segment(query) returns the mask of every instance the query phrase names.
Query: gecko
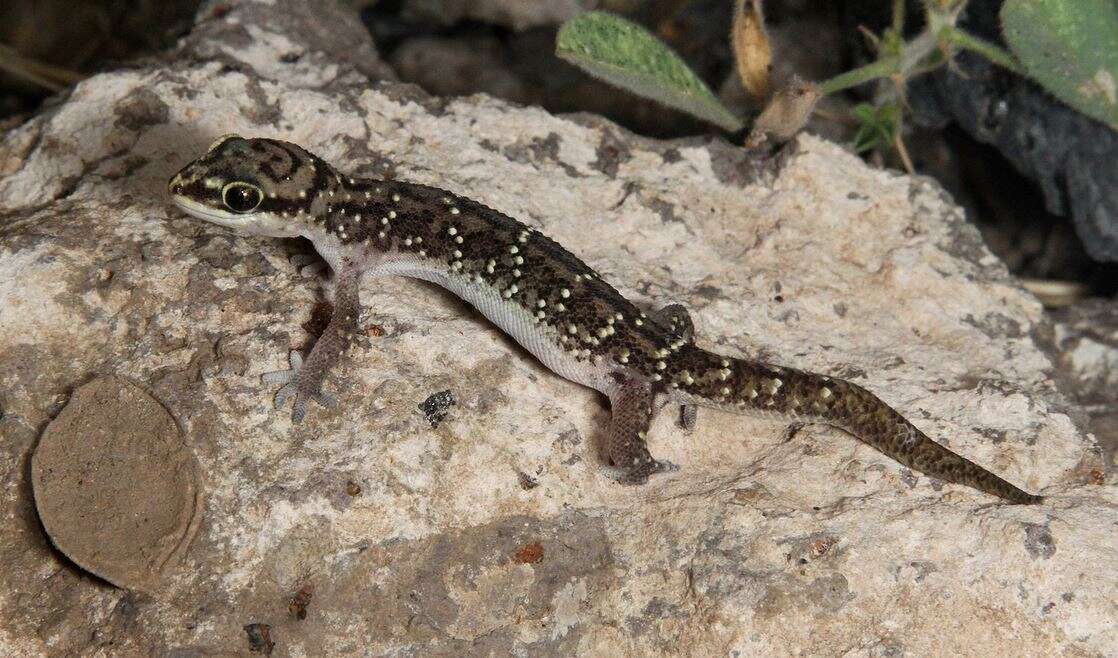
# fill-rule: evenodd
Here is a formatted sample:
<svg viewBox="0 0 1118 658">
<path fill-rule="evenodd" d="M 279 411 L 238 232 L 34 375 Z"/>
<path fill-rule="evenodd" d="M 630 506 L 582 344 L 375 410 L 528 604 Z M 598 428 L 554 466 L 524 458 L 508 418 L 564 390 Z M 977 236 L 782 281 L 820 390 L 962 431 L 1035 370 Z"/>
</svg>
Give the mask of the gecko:
<svg viewBox="0 0 1118 658">
<path fill-rule="evenodd" d="M 560 377 L 600 391 L 611 403 L 611 422 L 603 450 L 609 464 L 620 471 L 620 482 L 637 485 L 676 466 L 651 456 L 647 439 L 652 419 L 669 404 L 680 410 L 681 425 L 688 430 L 696 424 L 698 407 L 782 420 L 794 424 L 819 423 L 843 430 L 905 466 L 946 481 L 966 485 L 1016 504 L 1036 504 L 1042 496 L 1030 494 L 933 440 L 870 391 L 848 380 L 766 362 L 717 354 L 695 345 L 693 322 L 687 310 L 679 303 L 643 312 L 579 258 L 536 229 L 476 201 L 438 188 L 404 181 L 349 177 L 299 145 L 274 139 L 224 135 L 169 180 L 168 189 L 174 204 L 191 216 L 250 235 L 307 238 L 333 271 L 336 283 L 332 318 L 305 358 L 291 351 L 289 370 L 264 374 L 264 381 L 283 384 L 274 398 L 278 407 L 293 397 L 292 420 L 302 422 L 311 399 L 329 407 L 334 398 L 322 389 L 325 378 L 358 334 L 360 310 L 359 287 L 363 278 L 392 275 L 411 277 L 437 284 L 466 301 Z"/>
</svg>

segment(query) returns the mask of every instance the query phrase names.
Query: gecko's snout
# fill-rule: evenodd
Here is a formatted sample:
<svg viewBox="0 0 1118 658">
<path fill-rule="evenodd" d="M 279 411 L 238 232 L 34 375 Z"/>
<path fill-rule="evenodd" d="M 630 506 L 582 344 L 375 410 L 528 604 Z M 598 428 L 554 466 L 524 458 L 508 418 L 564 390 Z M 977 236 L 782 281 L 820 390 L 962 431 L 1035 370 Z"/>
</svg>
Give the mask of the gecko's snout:
<svg viewBox="0 0 1118 658">
<path fill-rule="evenodd" d="M 169 178 L 167 185 L 168 192 L 173 195 L 181 194 L 185 191 L 186 185 L 186 181 L 183 176 L 183 174 L 186 168 L 184 168 L 175 173 L 172 177 Z"/>
</svg>

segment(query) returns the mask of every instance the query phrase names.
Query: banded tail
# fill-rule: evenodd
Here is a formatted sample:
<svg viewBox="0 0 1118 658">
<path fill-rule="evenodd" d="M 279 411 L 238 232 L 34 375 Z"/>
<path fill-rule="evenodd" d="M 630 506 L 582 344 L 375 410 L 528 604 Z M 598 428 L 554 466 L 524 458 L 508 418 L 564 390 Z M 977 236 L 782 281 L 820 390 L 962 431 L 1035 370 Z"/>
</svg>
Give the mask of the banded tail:
<svg viewBox="0 0 1118 658">
<path fill-rule="evenodd" d="M 822 423 L 842 429 L 901 464 L 942 480 L 965 485 L 1002 498 L 1016 504 L 1037 504 L 1043 497 L 1030 494 L 932 440 L 901 415 L 868 390 L 850 382 L 813 373 L 746 360 L 723 357 L 689 345 L 677 352 L 680 373 L 668 381 L 670 385 L 690 397 L 693 403 L 751 415 L 770 415 Z"/>
</svg>

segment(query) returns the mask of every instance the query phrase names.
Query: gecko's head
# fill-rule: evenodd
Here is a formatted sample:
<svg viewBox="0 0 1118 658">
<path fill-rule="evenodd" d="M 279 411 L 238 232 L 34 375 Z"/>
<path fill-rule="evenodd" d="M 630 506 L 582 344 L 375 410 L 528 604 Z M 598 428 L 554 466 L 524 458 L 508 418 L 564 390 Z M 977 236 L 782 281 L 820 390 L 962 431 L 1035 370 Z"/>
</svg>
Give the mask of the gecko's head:
<svg viewBox="0 0 1118 658">
<path fill-rule="evenodd" d="M 305 234 L 313 228 L 313 206 L 320 193 L 336 184 L 337 175 L 325 162 L 294 144 L 277 140 L 258 138 L 248 139 L 235 135 L 226 135 L 216 140 L 204 155 L 189 164 L 169 180 L 168 189 L 175 204 L 191 215 L 210 222 L 249 233 L 274 237 L 291 237 Z"/>
</svg>

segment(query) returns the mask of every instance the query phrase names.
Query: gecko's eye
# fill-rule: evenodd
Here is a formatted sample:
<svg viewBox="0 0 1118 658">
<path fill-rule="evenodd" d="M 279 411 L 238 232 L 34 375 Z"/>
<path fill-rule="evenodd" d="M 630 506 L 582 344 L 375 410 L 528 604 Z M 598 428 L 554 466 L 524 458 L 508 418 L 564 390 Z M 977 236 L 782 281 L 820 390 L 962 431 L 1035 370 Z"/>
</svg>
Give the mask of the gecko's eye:
<svg viewBox="0 0 1118 658">
<path fill-rule="evenodd" d="M 263 198 L 262 191 L 257 187 L 244 182 L 234 182 L 226 185 L 222 191 L 222 200 L 229 209 L 237 213 L 247 213 L 257 209 Z"/>
</svg>

